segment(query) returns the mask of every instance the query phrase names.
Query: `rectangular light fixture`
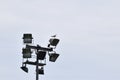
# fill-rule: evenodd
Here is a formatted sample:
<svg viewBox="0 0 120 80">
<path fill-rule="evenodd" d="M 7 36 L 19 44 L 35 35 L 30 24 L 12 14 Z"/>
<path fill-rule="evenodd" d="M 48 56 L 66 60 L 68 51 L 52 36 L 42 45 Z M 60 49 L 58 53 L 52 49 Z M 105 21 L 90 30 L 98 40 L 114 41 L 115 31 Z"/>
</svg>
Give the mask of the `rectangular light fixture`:
<svg viewBox="0 0 120 80">
<path fill-rule="evenodd" d="M 23 34 L 23 42 L 26 43 L 32 43 L 32 38 L 33 40 L 32 34 Z"/>
<path fill-rule="evenodd" d="M 44 75 L 44 71 L 43 67 L 40 69 L 38 69 L 38 73 L 42 75 Z"/>
<path fill-rule="evenodd" d="M 31 54 L 32 52 L 30 48 L 24 48 L 22 49 L 23 57 L 24 58 L 31 58 Z"/>
<path fill-rule="evenodd" d="M 28 68 L 26 66 L 22 66 L 21 69 L 27 73 L 28 73 Z"/>
<path fill-rule="evenodd" d="M 50 55 L 49 53 L 49 61 L 54 62 L 55 62 L 59 55 L 60 54 L 55 53 L 51 53 Z"/>
<path fill-rule="evenodd" d="M 37 54 L 37 58 L 40 60 L 44 60 L 46 56 L 46 51 L 39 51 Z"/>
<path fill-rule="evenodd" d="M 54 38 L 49 40 L 50 44 L 50 45 L 55 46 L 59 43 L 59 39 Z"/>
</svg>

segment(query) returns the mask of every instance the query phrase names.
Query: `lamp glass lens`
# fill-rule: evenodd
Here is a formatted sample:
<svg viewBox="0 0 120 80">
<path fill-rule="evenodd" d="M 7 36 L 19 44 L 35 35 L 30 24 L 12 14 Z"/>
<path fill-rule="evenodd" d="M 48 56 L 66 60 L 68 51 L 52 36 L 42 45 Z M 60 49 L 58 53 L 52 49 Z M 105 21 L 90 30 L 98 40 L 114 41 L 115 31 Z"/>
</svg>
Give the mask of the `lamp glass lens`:
<svg viewBox="0 0 120 80">
<path fill-rule="evenodd" d="M 31 52 L 32 54 L 31 49 L 27 48 L 23 48 L 23 53 L 22 51 L 23 55 L 23 58 L 31 58 Z"/>
<path fill-rule="evenodd" d="M 51 39 L 49 40 L 50 44 L 50 45 L 55 46 L 58 44 L 59 40 L 60 39 Z"/>
<path fill-rule="evenodd" d="M 44 74 L 44 70 L 43 69 L 39 69 L 39 74 L 43 74 L 42 75 Z"/>
<path fill-rule="evenodd" d="M 39 51 L 37 55 L 38 59 L 40 60 L 44 60 L 46 55 L 46 52 L 44 51 Z"/>
<path fill-rule="evenodd" d="M 23 58 L 31 58 L 31 53 L 26 53 L 28 54 L 23 54 Z"/>
<path fill-rule="evenodd" d="M 49 61 L 54 62 L 55 62 L 59 55 L 59 54 L 52 53 L 54 54 L 50 54 L 49 59 Z"/>
<path fill-rule="evenodd" d="M 26 43 L 32 43 L 32 39 L 27 38 L 26 40 L 25 38 L 23 42 Z"/>
<path fill-rule="evenodd" d="M 32 43 L 32 38 L 33 40 L 32 35 L 33 34 L 23 34 L 23 42 L 26 43 Z"/>
</svg>

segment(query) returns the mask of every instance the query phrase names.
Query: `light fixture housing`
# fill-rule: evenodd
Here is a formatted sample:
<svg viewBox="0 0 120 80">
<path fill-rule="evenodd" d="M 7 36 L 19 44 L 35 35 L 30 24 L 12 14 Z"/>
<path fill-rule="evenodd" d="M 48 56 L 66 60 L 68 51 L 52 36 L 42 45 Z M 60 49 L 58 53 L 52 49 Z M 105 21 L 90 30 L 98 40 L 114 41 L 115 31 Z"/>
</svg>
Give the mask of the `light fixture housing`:
<svg viewBox="0 0 120 80">
<path fill-rule="evenodd" d="M 26 66 L 22 66 L 21 68 L 24 72 L 28 73 L 28 68 Z"/>
<path fill-rule="evenodd" d="M 51 46 L 57 46 L 57 44 L 58 44 L 60 40 L 56 38 L 51 38 L 49 41 Z"/>
<path fill-rule="evenodd" d="M 22 51 L 23 54 L 23 58 L 31 58 L 31 56 L 32 52 L 30 48 L 23 48 Z"/>
<path fill-rule="evenodd" d="M 32 43 L 32 38 L 33 40 L 32 34 L 23 34 L 23 41 L 25 44 L 29 44 Z"/>
<path fill-rule="evenodd" d="M 38 59 L 40 60 L 44 60 L 46 56 L 46 51 L 38 51 L 37 56 Z"/>
<path fill-rule="evenodd" d="M 50 53 L 49 56 L 49 61 L 54 62 L 56 61 L 59 55 L 60 54 L 54 53 Z"/>
<path fill-rule="evenodd" d="M 39 70 L 38 68 L 38 73 L 42 75 L 44 75 L 44 70 L 42 66 Z"/>
</svg>

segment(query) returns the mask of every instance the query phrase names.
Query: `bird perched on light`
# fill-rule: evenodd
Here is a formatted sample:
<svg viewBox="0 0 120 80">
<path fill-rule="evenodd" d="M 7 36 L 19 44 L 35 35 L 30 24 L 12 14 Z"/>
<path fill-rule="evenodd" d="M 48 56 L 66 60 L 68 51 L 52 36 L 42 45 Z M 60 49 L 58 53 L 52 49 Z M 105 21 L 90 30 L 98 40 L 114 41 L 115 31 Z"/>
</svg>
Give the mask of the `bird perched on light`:
<svg viewBox="0 0 120 80">
<path fill-rule="evenodd" d="M 52 37 L 56 37 L 56 33 L 55 35 L 51 36 Z"/>
</svg>

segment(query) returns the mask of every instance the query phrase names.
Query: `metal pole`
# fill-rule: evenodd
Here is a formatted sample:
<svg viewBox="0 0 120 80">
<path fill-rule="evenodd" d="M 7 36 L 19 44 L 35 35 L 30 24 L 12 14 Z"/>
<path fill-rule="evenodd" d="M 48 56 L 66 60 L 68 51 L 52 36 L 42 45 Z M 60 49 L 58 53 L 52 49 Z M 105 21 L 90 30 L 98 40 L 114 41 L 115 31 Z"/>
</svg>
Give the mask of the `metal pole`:
<svg viewBox="0 0 120 80">
<path fill-rule="evenodd" d="M 38 65 L 39 61 L 38 60 L 38 56 L 36 59 L 36 80 L 39 80 L 39 76 Z M 36 54 L 37 56 L 38 51 L 38 49 Z"/>
</svg>

